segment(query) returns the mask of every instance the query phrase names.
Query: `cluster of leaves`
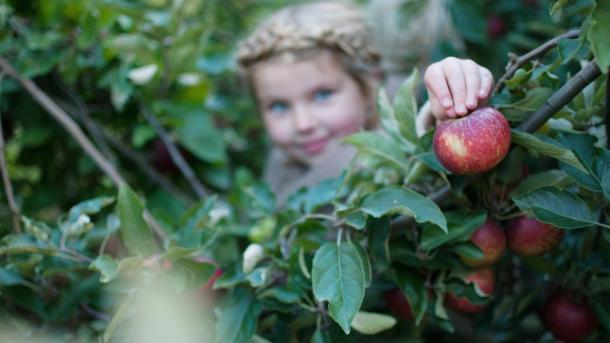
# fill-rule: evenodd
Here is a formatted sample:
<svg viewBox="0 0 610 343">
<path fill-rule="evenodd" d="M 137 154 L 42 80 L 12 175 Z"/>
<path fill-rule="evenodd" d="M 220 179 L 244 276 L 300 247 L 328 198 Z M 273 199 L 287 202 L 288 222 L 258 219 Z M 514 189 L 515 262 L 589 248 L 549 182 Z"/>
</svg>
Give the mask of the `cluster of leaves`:
<svg viewBox="0 0 610 343">
<path fill-rule="evenodd" d="M 63 340 L 127 340 L 134 302 L 156 284 L 166 285 L 170 293 L 202 295 L 195 303 L 216 313 L 199 316 L 201 326 L 213 329 L 216 341 L 229 342 L 371 340 L 371 336 L 380 340 L 456 340 L 448 332 L 469 338 L 486 333 L 494 341 L 551 339 L 536 315 L 548 289 L 559 286 L 584 289 L 601 324 L 594 339 L 605 340 L 610 334 L 610 276 L 608 200 L 610 196 L 610 158 L 604 126 L 606 75 L 590 84 L 534 135 L 513 129 L 514 149 L 501 165 L 476 179 L 450 174 L 438 163 L 431 149 L 432 132 L 418 138 L 415 133 L 417 72 L 404 82 L 392 104 L 381 90 L 377 106 L 385 134 L 362 132 L 345 140 L 359 149 L 359 158 L 341 177 L 295 193 L 283 209 L 277 210 L 273 194 L 255 176 L 262 160 L 258 153 L 265 142 L 252 140 L 261 128 L 230 70 L 228 46 L 248 23 L 233 23 L 234 18 L 258 19 L 250 2 L 154 1 L 64 1 L 0 2 L 0 25 L 9 29 L 0 34 L 0 55 L 8 56 L 20 73 L 34 80 L 84 125 L 89 116 L 98 126 L 143 153 L 158 134 L 152 125 L 143 123 L 144 112 L 150 110 L 176 138 L 205 184 L 220 193 L 192 204 L 148 181 L 110 150 L 108 156 L 145 195 L 146 206 L 128 186 L 121 187 L 115 199 L 113 187 L 74 143 L 57 136 L 60 130 L 14 81 L 2 79 L 2 119 L 14 122 L 14 133 L 7 146 L 9 169 L 25 214 L 22 233 L 4 231 L 0 248 L 0 286 L 4 321 L 24 335 L 51 333 Z M 594 56 L 603 72 L 608 71 L 607 5 L 601 1 L 553 1 L 553 16 L 567 22 L 548 19 L 544 38 L 585 20 L 579 40 L 563 40 L 557 48 L 520 68 L 491 101 L 506 114 L 514 127 L 534 112 Z M 489 216 L 501 222 L 522 212 L 567 231 L 567 237 L 559 248 L 544 256 L 523 258 L 507 254 L 494 266 L 498 287 L 491 298 L 462 278 L 471 271 L 457 256 L 482 257 L 482 253 L 468 238 Z M 498 5 L 515 17 L 524 12 L 510 1 L 453 1 L 453 14 L 459 31 L 474 50 L 490 42 L 455 18 L 469 12 L 480 21 Z M 462 296 L 477 304 L 487 304 L 485 312 L 467 319 L 475 324 L 470 331 L 455 323 L 465 319 L 444 307 L 447 292 Z M 397 289 L 409 302 L 413 320 L 395 320 L 382 296 Z M 518 37 L 496 42 L 513 47 L 541 26 L 514 29 Z M 39 219 L 55 219 L 57 210 L 93 194 L 106 195 L 78 203 L 52 225 Z M 426 196 L 446 186 L 452 187 L 441 208 Z M 162 224 L 156 236 L 145 208 Z M 53 332 L 36 324 L 57 324 Z M 504 64 L 504 55 L 487 59 Z M 54 208 L 49 215 L 36 211 Z"/>
</svg>

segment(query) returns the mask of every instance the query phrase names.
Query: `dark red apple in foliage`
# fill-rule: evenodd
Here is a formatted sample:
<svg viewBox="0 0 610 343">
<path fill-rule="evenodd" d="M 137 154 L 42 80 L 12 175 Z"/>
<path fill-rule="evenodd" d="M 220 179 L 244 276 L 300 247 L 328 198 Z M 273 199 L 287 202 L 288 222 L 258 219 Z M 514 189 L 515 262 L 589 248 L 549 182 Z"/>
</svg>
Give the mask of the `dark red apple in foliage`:
<svg viewBox="0 0 610 343">
<path fill-rule="evenodd" d="M 484 255 L 483 259 L 474 259 L 466 256 L 460 255 L 460 257 L 465 264 L 476 268 L 490 265 L 500 259 L 505 249 L 506 243 L 506 239 L 503 228 L 495 221 L 489 218 L 488 218 L 484 224 L 478 228 L 476 230 L 470 238 L 471 242 L 481 249 Z"/>
<path fill-rule="evenodd" d="M 154 166 L 159 172 L 170 173 L 174 173 L 178 171 L 178 167 L 174 162 L 171 156 L 169 151 L 161 139 L 157 138 L 152 142 L 151 155 L 151 162 Z"/>
<path fill-rule="evenodd" d="M 495 15 L 491 15 L 487 20 L 487 34 L 490 39 L 496 39 L 502 37 L 506 32 L 506 25 L 505 21 L 502 17 Z"/>
<path fill-rule="evenodd" d="M 467 116 L 456 119 L 451 119 L 439 124 L 433 138 L 433 148 L 440 163 L 448 170 L 455 174 L 474 174 L 484 172 L 496 166 L 507 154 L 510 146 L 511 138 L 510 125 L 502 113 L 490 107 L 485 107 L 476 110 Z"/>
<path fill-rule="evenodd" d="M 555 338 L 567 342 L 582 342 L 597 328 L 597 320 L 585 296 L 577 292 L 573 292 L 568 290 L 561 290 L 554 293 L 546 300 L 542 313 L 542 318 L 545 325 L 553 334 Z"/>
<path fill-rule="evenodd" d="M 396 317 L 407 320 L 414 320 L 414 315 L 411 306 L 408 300 L 402 292 L 397 287 L 395 289 L 385 292 L 383 296 L 385 301 L 388 308 Z"/>
<path fill-rule="evenodd" d="M 493 270 L 489 268 L 485 268 L 476 271 L 468 275 L 464 280 L 467 283 L 475 283 L 482 292 L 487 295 L 492 295 L 495 287 L 495 278 Z M 475 304 L 466 298 L 464 297 L 458 297 L 451 293 L 447 293 L 445 300 L 448 306 L 453 309 L 460 312 L 473 313 L 481 311 L 485 306 L 485 304 Z"/>
<path fill-rule="evenodd" d="M 551 250 L 560 243 L 564 236 L 564 231 L 556 228 L 553 226 L 525 216 L 520 216 L 510 221 L 507 227 L 506 234 L 509 249 L 515 253 L 522 256 L 531 256 L 543 254 Z"/>
</svg>

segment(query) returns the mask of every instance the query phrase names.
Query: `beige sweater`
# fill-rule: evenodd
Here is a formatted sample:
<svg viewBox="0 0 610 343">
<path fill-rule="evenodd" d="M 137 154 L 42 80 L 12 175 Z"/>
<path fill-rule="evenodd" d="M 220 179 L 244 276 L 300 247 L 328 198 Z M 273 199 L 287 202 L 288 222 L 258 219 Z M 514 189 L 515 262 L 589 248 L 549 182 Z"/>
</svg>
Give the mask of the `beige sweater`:
<svg viewBox="0 0 610 343">
<path fill-rule="evenodd" d="M 356 155 L 357 151 L 353 146 L 345 144 L 333 144 L 314 165 L 308 166 L 293 160 L 280 148 L 274 147 L 271 151 L 267 159 L 263 173 L 263 178 L 270 186 L 272 190 L 276 195 L 278 208 L 282 206 L 290 195 L 302 187 L 307 187 L 315 185 L 329 178 L 338 177 Z M 432 126 L 434 121 L 429 103 L 427 103 L 421 108 L 417 117 L 416 126 L 418 136 L 422 135 Z"/>
</svg>

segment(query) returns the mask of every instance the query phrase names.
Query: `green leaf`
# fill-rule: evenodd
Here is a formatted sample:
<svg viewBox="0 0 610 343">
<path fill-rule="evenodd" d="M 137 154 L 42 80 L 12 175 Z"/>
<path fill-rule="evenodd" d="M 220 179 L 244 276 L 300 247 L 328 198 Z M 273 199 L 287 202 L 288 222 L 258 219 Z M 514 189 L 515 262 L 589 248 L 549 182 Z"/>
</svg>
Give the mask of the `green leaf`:
<svg viewBox="0 0 610 343">
<path fill-rule="evenodd" d="M 413 156 L 422 162 L 429 168 L 437 172 L 447 174 L 452 174 L 448 170 L 444 168 L 437 158 L 435 153 L 432 151 L 423 153 Z"/>
<path fill-rule="evenodd" d="M 610 23 L 608 19 L 610 16 L 610 3 L 606 0 L 596 0 L 595 5 L 591 14 L 591 24 L 587 37 L 590 42 L 595 58 L 596 62 L 603 73 L 607 73 L 610 66 L 610 47 L 608 43 L 610 40 Z"/>
<path fill-rule="evenodd" d="M 408 300 L 416 319 L 416 324 L 419 325 L 423 319 L 427 309 L 428 303 L 428 299 L 427 290 L 425 286 L 425 281 L 423 276 L 417 272 L 406 268 L 396 268 L 395 280 L 398 287 L 401 290 Z"/>
<path fill-rule="evenodd" d="M 355 330 L 362 334 L 369 335 L 374 335 L 378 333 L 389 329 L 393 327 L 397 322 L 395 318 L 391 316 L 383 314 L 359 311 L 354 318 L 351 325 Z"/>
<path fill-rule="evenodd" d="M 221 309 L 218 318 L 215 329 L 217 342 L 236 342 L 234 343 L 248 342 L 255 333 L 257 324 L 257 318 L 262 309 L 262 305 L 258 302 L 251 290 L 241 287 L 234 289 L 231 295 L 227 297 L 228 301 Z"/>
<path fill-rule="evenodd" d="M 119 189 L 117 205 L 121 224 L 119 231 L 123 241 L 129 253 L 133 255 L 138 255 L 146 257 L 151 255 L 157 250 L 152 231 L 143 218 L 143 214 L 144 208 L 138 196 L 126 185 L 122 185 Z"/>
<path fill-rule="evenodd" d="M 185 113 L 179 116 L 181 123 L 175 130 L 178 141 L 190 152 L 203 161 L 217 163 L 224 163 L 227 158 L 225 150 L 226 149 L 225 142 L 219 130 L 215 127 L 210 115 L 202 110 L 195 110 L 188 107 L 184 109 Z M 181 110 L 180 107 L 172 110 L 175 111 Z"/>
<path fill-rule="evenodd" d="M 100 282 L 106 283 L 114 279 L 118 275 L 119 271 L 119 265 L 111 256 L 107 255 L 99 255 L 90 265 L 90 269 L 100 272 Z"/>
<path fill-rule="evenodd" d="M 607 305 L 604 305 L 603 297 L 600 297 L 599 300 L 595 299 L 594 298 L 591 302 L 593 309 L 595 313 L 596 317 L 600 323 L 606 330 L 610 330 L 610 313 L 608 309 Z"/>
<path fill-rule="evenodd" d="M 587 173 L 587 170 L 580 162 L 573 152 L 560 146 L 561 145 L 547 142 L 531 134 L 519 131 L 513 129 L 512 132 L 511 139 L 513 143 L 520 145 L 529 150 L 541 154 L 549 156 L 569 164 L 582 171 Z M 547 138 L 547 140 L 551 140 Z"/>
<path fill-rule="evenodd" d="M 429 199 L 409 189 L 392 187 L 388 187 L 372 194 L 366 197 L 363 202 L 361 207 L 362 211 L 377 218 L 387 214 L 401 214 L 413 217 L 419 223 L 430 222 L 440 227 L 443 231 L 447 232 L 447 222 L 445 217 L 437 205 Z"/>
<path fill-rule="evenodd" d="M 377 94 L 377 108 L 380 118 L 381 125 L 384 131 L 404 148 L 404 151 L 411 152 L 415 150 L 415 145 L 411 142 L 407 141 L 400 131 L 400 126 L 395 112 L 384 88 L 380 88 Z"/>
<path fill-rule="evenodd" d="M 548 170 L 546 171 L 530 175 L 523 181 L 519 183 L 518 187 L 511 192 L 511 196 L 516 196 L 525 194 L 537 189 L 545 187 L 553 186 L 561 188 L 561 187 L 569 185 L 571 182 L 568 175 L 564 172 L 560 170 Z"/>
<path fill-rule="evenodd" d="M 463 37 L 467 41 L 481 44 L 487 41 L 486 31 L 487 26 L 483 9 L 482 3 L 478 1 L 464 0 L 455 0 L 451 2 L 450 11 L 454 26 Z"/>
<path fill-rule="evenodd" d="M 374 132 L 360 132 L 351 135 L 345 138 L 345 142 L 354 146 L 362 153 L 368 153 L 394 165 L 406 173 L 410 168 L 408 161 L 404 154 L 401 151 L 400 145 L 390 138 Z"/>
<path fill-rule="evenodd" d="M 550 8 L 550 14 L 553 15 L 558 11 L 564 6 L 568 3 L 568 0 L 553 0 L 552 4 Z"/>
<path fill-rule="evenodd" d="M 544 187 L 520 196 L 515 196 L 512 198 L 516 205 L 522 210 L 531 212 L 541 222 L 548 223 L 561 228 L 571 229 L 590 226 L 596 224 L 596 217 L 590 210 L 585 202 L 577 196 L 575 194 L 552 187 Z"/>
<path fill-rule="evenodd" d="M 414 145 L 419 141 L 416 133 L 416 119 L 418 111 L 416 96 L 416 89 L 419 83 L 419 78 L 418 71 L 415 67 L 410 75 L 401 85 L 397 91 L 394 100 L 394 111 L 402 137 Z"/>
<path fill-rule="evenodd" d="M 358 243 L 354 243 L 353 245 L 360 257 L 360 259 L 362 263 L 362 269 L 364 273 L 365 281 L 365 287 L 369 287 L 372 281 L 372 270 L 370 260 L 368 255 L 365 249 Z"/>
<path fill-rule="evenodd" d="M 478 260 L 483 258 L 484 254 L 481 249 L 474 244 L 470 242 L 466 242 L 464 243 L 460 243 L 455 245 L 450 249 L 452 250 L 461 256 L 463 256 L 472 259 Z"/>
<path fill-rule="evenodd" d="M 74 206 L 69 210 L 69 214 L 68 221 L 76 221 L 81 214 L 87 214 L 87 215 L 99 213 L 103 208 L 113 203 L 115 199 L 112 197 L 103 196 L 81 202 Z"/>
<path fill-rule="evenodd" d="M 18 285 L 24 283 L 25 281 L 19 273 L 14 270 L 6 268 L 0 268 L 0 286 L 9 286 Z"/>
<path fill-rule="evenodd" d="M 319 301 L 329 301 L 329 314 L 336 321 L 346 334 L 349 334 L 352 321 L 359 309 L 363 300 L 365 291 L 365 273 L 359 253 L 353 243 L 347 242 L 342 242 L 338 244 L 328 243 L 319 248 L 314 257 L 312 272 L 312 285 L 315 298 Z"/>
<path fill-rule="evenodd" d="M 370 234 L 369 239 L 369 247 L 371 255 L 377 271 L 384 271 L 390 264 L 389 240 L 391 228 L 390 227 L 390 219 L 387 217 L 377 218 L 369 217 L 366 228 Z"/>
<path fill-rule="evenodd" d="M 499 104 L 498 106 L 509 121 L 514 122 L 519 122 L 525 119 L 528 113 L 536 110 L 541 107 L 553 92 L 553 89 L 538 87 L 529 90 L 524 98 L 509 104 Z"/>
<path fill-rule="evenodd" d="M 420 245 L 422 249 L 429 250 L 435 249 L 442 245 L 455 242 L 463 242 L 469 240 L 475 230 L 485 222 L 487 215 L 485 211 L 472 212 L 463 210 L 444 213 L 448 223 L 448 232 L 441 231 L 438 227 L 431 225 L 426 225 L 423 230 Z"/>
</svg>

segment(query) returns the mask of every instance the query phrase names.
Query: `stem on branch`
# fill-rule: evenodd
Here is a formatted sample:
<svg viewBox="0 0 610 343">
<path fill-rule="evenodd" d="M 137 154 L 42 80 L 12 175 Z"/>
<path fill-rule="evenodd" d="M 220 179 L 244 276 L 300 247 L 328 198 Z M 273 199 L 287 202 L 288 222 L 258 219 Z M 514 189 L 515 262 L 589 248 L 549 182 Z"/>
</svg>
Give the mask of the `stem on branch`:
<svg viewBox="0 0 610 343">
<path fill-rule="evenodd" d="M 3 134 L 3 130 L 0 115 L 0 171 L 2 175 L 3 184 L 5 193 L 11 214 L 13 222 L 13 226 L 16 233 L 20 234 L 21 232 L 20 211 L 16 203 L 14 196 L 12 185 L 9 174 L 4 151 L 5 151 L 5 144 Z M 0 76 L 0 88 L 4 77 L 4 72 Z M 1 90 L 0 95 L 1 97 Z"/>
<path fill-rule="evenodd" d="M 173 161 L 178 167 L 182 174 L 187 179 L 198 198 L 202 198 L 206 197 L 208 192 L 206 190 L 197 178 L 192 169 L 183 157 L 167 132 L 158 121 L 155 115 L 145 104 L 141 103 L 140 106 L 146 118 L 149 123 L 157 133 L 170 154 Z"/>
<path fill-rule="evenodd" d="M 507 66 L 505 74 L 499 78 L 493 91 L 493 95 L 503 89 L 506 80 L 510 79 L 516 71 L 532 59 L 538 58 L 546 54 L 550 50 L 558 45 L 562 39 L 571 39 L 579 37 L 580 33 L 580 28 L 575 30 L 572 30 L 553 38 L 527 53 L 521 56 L 512 58 Z"/>
</svg>

